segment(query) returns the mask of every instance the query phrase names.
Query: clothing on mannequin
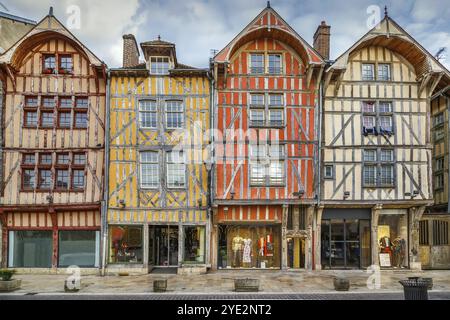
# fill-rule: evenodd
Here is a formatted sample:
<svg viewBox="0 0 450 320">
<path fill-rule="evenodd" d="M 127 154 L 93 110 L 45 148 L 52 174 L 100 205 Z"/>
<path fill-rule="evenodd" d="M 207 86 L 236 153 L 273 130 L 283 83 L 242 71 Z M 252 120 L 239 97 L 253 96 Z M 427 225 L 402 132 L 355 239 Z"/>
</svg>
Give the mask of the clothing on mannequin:
<svg viewBox="0 0 450 320">
<path fill-rule="evenodd" d="M 251 263 L 251 254 L 252 240 L 250 239 L 244 239 L 243 242 L 244 243 L 243 250 L 243 263 Z"/>
<path fill-rule="evenodd" d="M 244 240 L 244 238 L 243 238 L 238 235 L 234 237 L 232 241 L 233 261 L 233 267 L 241 267 L 242 259 L 242 252 Z"/>
</svg>

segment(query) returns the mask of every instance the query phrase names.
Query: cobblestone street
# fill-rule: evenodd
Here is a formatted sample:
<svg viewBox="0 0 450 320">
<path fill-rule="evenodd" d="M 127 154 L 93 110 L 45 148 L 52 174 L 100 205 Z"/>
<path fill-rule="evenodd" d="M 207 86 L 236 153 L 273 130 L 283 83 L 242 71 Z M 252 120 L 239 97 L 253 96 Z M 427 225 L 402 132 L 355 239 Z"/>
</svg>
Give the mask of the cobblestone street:
<svg viewBox="0 0 450 320">
<path fill-rule="evenodd" d="M 274 271 L 228 271 L 212 272 L 202 275 L 150 274 L 146 275 L 114 276 L 82 276 L 81 280 L 82 288 L 77 294 L 64 294 L 64 281 L 67 275 L 41 275 L 19 274 L 15 277 L 22 280 L 22 288 L 12 293 L 6 293 L 0 294 L 0 299 L 11 298 L 26 298 L 41 299 L 49 295 L 57 299 L 59 294 L 66 298 L 87 296 L 97 299 L 110 298 L 116 295 L 120 299 L 156 299 L 172 297 L 176 299 L 192 299 L 199 297 L 206 299 L 214 299 L 228 297 L 244 298 L 243 294 L 235 294 L 234 289 L 234 278 L 256 278 L 260 280 L 260 293 L 245 296 L 246 298 L 279 299 L 403 299 L 403 289 L 398 281 L 412 276 L 429 277 L 433 278 L 434 285 L 430 295 L 430 299 L 450 299 L 450 271 L 425 271 L 421 272 L 401 271 L 381 271 L 381 289 L 370 289 L 367 285 L 367 279 L 372 275 L 358 269 L 358 271 L 326 271 L 304 272 Z M 343 293 L 335 293 L 332 278 L 337 275 L 347 277 L 350 281 L 350 291 Z M 167 293 L 162 295 L 153 293 L 153 283 L 155 279 L 168 279 Z"/>
</svg>

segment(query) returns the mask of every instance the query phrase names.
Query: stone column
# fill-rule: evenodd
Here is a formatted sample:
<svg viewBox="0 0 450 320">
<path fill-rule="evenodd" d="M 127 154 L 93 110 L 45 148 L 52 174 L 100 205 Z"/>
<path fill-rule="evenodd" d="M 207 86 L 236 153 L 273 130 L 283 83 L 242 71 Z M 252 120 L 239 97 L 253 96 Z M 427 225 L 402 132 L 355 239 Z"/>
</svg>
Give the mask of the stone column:
<svg viewBox="0 0 450 320">
<path fill-rule="evenodd" d="M 178 267 L 181 267 L 183 262 L 184 256 L 183 258 L 184 250 L 184 230 L 182 220 L 180 220 L 178 224 Z M 187 213 L 188 212 L 184 213 L 187 214 Z"/>
<path fill-rule="evenodd" d="M 379 265 L 379 254 L 378 233 L 378 226 L 379 216 L 381 212 L 382 208 L 382 204 L 378 204 L 372 208 L 371 215 L 371 261 L 372 265 Z"/>
<path fill-rule="evenodd" d="M 285 203 L 282 207 L 282 217 L 281 236 L 281 240 L 282 238 L 281 245 L 281 269 L 285 270 L 286 269 L 288 268 L 287 247 L 287 239 L 286 232 L 287 234 L 288 207 L 290 207 L 286 204 Z"/>
<path fill-rule="evenodd" d="M 210 217 L 211 221 L 211 225 L 209 237 L 210 237 L 210 259 L 211 269 L 213 270 L 217 270 L 218 268 L 218 228 L 217 215 L 218 207 L 211 209 L 211 212 L 212 216 Z"/>
<path fill-rule="evenodd" d="M 313 255 L 313 235 L 314 213 L 314 206 L 309 206 L 306 211 L 306 218 L 305 225 L 307 233 L 307 237 L 305 240 L 305 269 L 307 270 L 311 270 L 313 269 L 313 265 L 312 261 L 313 261 L 312 255 Z"/>
<path fill-rule="evenodd" d="M 409 209 L 409 242 L 408 246 L 409 250 L 409 264 L 411 270 L 421 270 L 421 263 L 419 255 L 419 224 L 425 209 L 425 205 L 420 207 L 413 207 Z"/>
<path fill-rule="evenodd" d="M 313 250 L 314 258 L 314 266 L 313 266 L 315 270 L 321 270 L 322 265 L 321 264 L 321 225 L 322 215 L 324 208 L 324 206 L 320 206 L 316 208 L 316 209 L 313 226 L 314 242 L 314 252 Z"/>
</svg>

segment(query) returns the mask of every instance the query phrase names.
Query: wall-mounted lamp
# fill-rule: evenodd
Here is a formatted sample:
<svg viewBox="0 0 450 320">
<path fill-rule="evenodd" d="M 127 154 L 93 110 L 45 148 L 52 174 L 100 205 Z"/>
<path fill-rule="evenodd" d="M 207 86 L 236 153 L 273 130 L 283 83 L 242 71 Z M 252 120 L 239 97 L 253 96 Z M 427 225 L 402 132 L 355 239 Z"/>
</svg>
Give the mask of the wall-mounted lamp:
<svg viewBox="0 0 450 320">
<path fill-rule="evenodd" d="M 305 193 L 305 191 L 304 190 L 300 190 L 296 192 L 293 192 L 293 196 L 300 198 L 302 198 L 302 197 Z"/>
<path fill-rule="evenodd" d="M 344 199 L 346 199 L 350 196 L 350 192 L 346 191 L 344 193 L 344 197 L 343 195 Z"/>
<path fill-rule="evenodd" d="M 236 192 L 232 191 L 230 193 L 231 199 L 234 199 L 235 193 Z"/>
<path fill-rule="evenodd" d="M 46 199 L 48 202 L 49 203 L 53 203 L 53 196 L 52 195 L 48 195 L 47 194 Z"/>
<path fill-rule="evenodd" d="M 125 207 L 125 200 L 124 199 L 120 199 L 119 201 L 119 205 L 122 207 Z"/>
</svg>

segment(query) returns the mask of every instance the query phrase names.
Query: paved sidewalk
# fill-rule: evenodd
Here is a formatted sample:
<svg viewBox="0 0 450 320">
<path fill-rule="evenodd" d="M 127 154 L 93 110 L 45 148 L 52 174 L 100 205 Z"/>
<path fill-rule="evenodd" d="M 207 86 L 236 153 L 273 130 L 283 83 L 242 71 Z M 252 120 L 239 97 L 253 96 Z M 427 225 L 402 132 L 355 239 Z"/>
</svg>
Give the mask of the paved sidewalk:
<svg viewBox="0 0 450 320">
<path fill-rule="evenodd" d="M 81 278 L 82 288 L 78 294 L 129 294 L 152 293 L 153 279 L 168 279 L 168 292 L 176 294 L 188 293 L 203 294 L 228 294 L 234 292 L 234 279 L 250 277 L 260 279 L 261 293 L 325 293 L 334 292 L 333 277 L 339 275 L 347 277 L 351 284 L 350 291 L 358 293 L 381 292 L 402 292 L 402 287 L 398 281 L 412 276 L 431 277 L 434 283 L 433 291 L 450 291 L 450 271 L 424 271 L 420 272 L 404 271 L 381 271 L 381 288 L 377 290 L 368 289 L 367 282 L 370 274 L 363 270 L 351 271 L 315 271 L 311 272 L 301 271 L 254 271 L 240 270 L 219 271 L 201 275 L 152 274 L 144 275 L 116 276 L 100 276 L 86 275 Z M 68 277 L 64 275 L 41 275 L 19 274 L 15 277 L 22 280 L 22 288 L 9 294 L 31 294 L 36 293 L 55 294 L 64 292 L 64 280 Z"/>
</svg>

